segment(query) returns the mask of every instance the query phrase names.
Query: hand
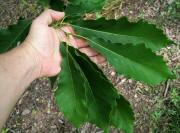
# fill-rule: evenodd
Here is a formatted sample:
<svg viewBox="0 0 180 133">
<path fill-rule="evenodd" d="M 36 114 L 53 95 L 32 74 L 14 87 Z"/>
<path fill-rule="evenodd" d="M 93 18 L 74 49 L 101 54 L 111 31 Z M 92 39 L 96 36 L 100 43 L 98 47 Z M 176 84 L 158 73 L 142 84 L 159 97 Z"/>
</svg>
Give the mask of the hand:
<svg viewBox="0 0 180 133">
<path fill-rule="evenodd" d="M 73 36 L 71 36 L 76 34 L 74 30 L 73 31 L 72 27 L 68 26 L 65 26 L 58 30 L 58 35 L 61 41 L 62 40 L 64 42 L 65 42 L 70 45 L 71 45 L 75 48 L 79 49 L 80 51 L 88 56 L 89 56 L 90 59 L 97 64 L 100 64 L 105 62 L 106 60 L 102 55 L 98 53 L 93 49 L 90 46 L 89 48 L 89 44 L 83 39 L 79 39 Z M 69 33 L 73 34 L 71 35 L 70 34 L 67 38 L 64 33 L 64 32 Z"/>
<path fill-rule="evenodd" d="M 73 36 L 67 37 L 65 33 L 63 32 L 74 33 L 73 29 L 71 27 L 67 26 L 66 26 L 61 29 L 53 29 L 55 28 L 49 26 L 53 21 L 57 21 L 62 19 L 64 17 L 64 13 L 62 12 L 58 12 L 49 9 L 45 11 L 38 17 L 33 21 L 29 34 L 25 41 L 25 45 L 32 51 L 34 51 L 30 53 L 33 53 L 34 59 L 36 59 L 39 68 L 40 68 L 39 72 L 38 77 L 47 76 L 53 76 L 59 73 L 61 69 L 60 67 L 61 61 L 61 56 L 59 50 L 59 46 L 60 42 L 66 42 L 72 44 L 74 47 L 79 48 L 80 51 L 86 54 L 96 63 L 101 63 L 105 61 L 105 59 L 94 50 L 88 46 L 87 42 L 85 40 L 74 38 Z"/>
</svg>

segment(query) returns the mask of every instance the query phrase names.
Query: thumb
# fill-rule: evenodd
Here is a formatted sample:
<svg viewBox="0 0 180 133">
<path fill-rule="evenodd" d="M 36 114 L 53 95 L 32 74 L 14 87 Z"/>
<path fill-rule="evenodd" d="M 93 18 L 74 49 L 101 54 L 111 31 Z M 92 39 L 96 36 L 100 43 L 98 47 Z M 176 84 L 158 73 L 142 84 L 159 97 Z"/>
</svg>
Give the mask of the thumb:
<svg viewBox="0 0 180 133">
<path fill-rule="evenodd" d="M 63 19 L 64 15 L 65 15 L 64 12 L 60 12 L 49 9 L 48 9 L 44 11 L 40 16 L 36 18 L 36 21 L 38 21 L 38 23 L 49 25 L 54 21 L 57 21 Z"/>
</svg>

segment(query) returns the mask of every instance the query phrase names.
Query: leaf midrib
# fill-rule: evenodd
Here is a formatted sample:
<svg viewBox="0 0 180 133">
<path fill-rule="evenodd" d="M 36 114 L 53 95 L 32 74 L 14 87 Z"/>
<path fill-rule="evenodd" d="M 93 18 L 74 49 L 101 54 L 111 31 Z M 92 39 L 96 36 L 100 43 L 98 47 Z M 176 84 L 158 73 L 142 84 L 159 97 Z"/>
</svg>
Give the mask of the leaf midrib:
<svg viewBox="0 0 180 133">
<path fill-rule="evenodd" d="M 97 104 L 95 105 L 98 105 L 95 98 L 94 94 L 91 89 L 91 87 L 89 83 L 90 82 L 85 82 L 88 84 L 89 88 L 89 90 L 90 90 L 93 97 L 93 101 Z M 71 75 L 71 79 L 73 82 L 73 89 L 75 93 L 74 87 L 75 89 L 74 85 L 74 81 L 72 77 L 72 73 L 70 68 L 69 65 L 69 61 L 68 63 L 68 67 L 69 67 Z M 86 81 L 88 81 L 85 75 L 84 74 L 84 73 L 80 66 L 79 67 L 79 69 L 83 72 L 81 74 L 85 77 Z M 86 94 L 87 90 L 86 89 L 88 88 L 85 88 L 85 91 L 86 103 L 88 103 L 87 100 L 88 102 L 88 98 Z M 70 57 L 71 55 L 72 60 L 74 60 L 75 62 L 75 60 L 69 51 L 67 50 L 67 52 L 69 55 Z M 87 105 L 87 107 L 88 113 L 89 113 L 89 110 Z M 88 115 L 87 113 L 88 118 L 89 120 L 89 114 Z M 78 63 L 76 64 L 80 65 Z M 75 97 L 77 97 L 76 94 Z M 66 48 L 68 49 L 68 47 Z M 76 106 L 76 105 L 75 104 L 75 106 Z"/>
<path fill-rule="evenodd" d="M 87 82 L 86 82 L 88 86 L 92 96 L 93 100 L 96 105 L 98 105 L 93 91 L 92 90 L 92 89 L 88 81 L 88 80 L 85 75 L 80 65 L 78 63 L 76 64 L 80 67 L 78 68 L 83 72 L 81 73 Z M 87 61 L 87 59 L 81 56 L 81 58 L 83 58 L 89 65 L 89 61 Z M 87 101 L 85 102 L 89 101 L 87 99 L 88 99 L 86 93 L 85 94 L 86 98 Z M 74 59 L 75 60 L 73 56 L 70 54 L 73 60 Z M 92 69 L 94 69 L 91 65 L 90 63 L 91 70 Z M 89 109 L 88 107 L 90 106 L 87 107 L 88 111 L 88 112 L 89 113 Z M 88 113 L 88 119 L 89 117 L 89 116 L 90 115 Z M 87 88 L 85 89 L 86 91 L 87 93 Z M 94 71 L 96 71 L 95 69 Z M 101 100 L 103 100 L 102 98 Z M 101 76 L 101 78 L 102 78 L 102 77 Z"/>
<path fill-rule="evenodd" d="M 83 38 L 91 42 L 96 44 L 100 47 L 109 52 L 115 54 L 113 55 L 120 56 L 122 58 L 124 58 L 134 63 L 139 65 L 144 66 L 144 65 L 140 63 L 130 59 L 131 58 L 128 58 L 124 56 L 120 55 L 115 52 L 110 50 L 105 47 L 104 47 L 98 43 L 88 38 Z M 152 70 L 150 66 L 149 68 L 149 64 L 148 67 L 150 70 L 154 71 L 153 68 Z M 102 39 L 104 40 L 103 37 Z M 78 35 L 77 34 L 77 36 L 78 36 Z M 156 72 L 157 71 L 155 71 L 155 72 Z"/>
<path fill-rule="evenodd" d="M 66 47 L 67 53 L 68 55 L 66 55 L 68 60 L 67 63 L 68 61 L 68 66 L 70 73 L 71 77 L 70 75 L 73 85 L 74 96 L 76 100 L 77 98 L 77 97 L 75 93 L 75 85 L 72 75 L 72 73 L 69 62 L 69 57 L 67 56 L 70 55 L 68 51 L 68 47 Z M 76 110 L 77 108 L 77 102 L 76 104 L 77 100 L 75 103 Z"/>
<path fill-rule="evenodd" d="M 100 45 L 99 43 L 97 43 L 95 41 L 91 40 L 92 39 L 87 38 L 80 35 L 74 35 L 83 38 L 86 40 L 90 41 L 90 42 L 97 44 L 99 47 L 103 48 L 104 50 L 109 51 L 110 53 L 113 53 L 114 55 L 120 56 L 121 58 L 125 58 L 126 60 L 129 60 L 131 62 L 135 63 L 136 64 L 144 67 L 144 65 L 142 63 L 136 62 L 137 61 L 131 60 L 131 59 L 118 54 L 116 52 L 112 51 L 102 46 L 102 45 Z M 146 68 L 148 68 L 149 70 L 154 72 L 157 73 L 157 71 L 154 70 L 154 69 L 151 69 L 151 67 L 149 65 Z M 133 78 L 137 79 L 133 76 Z M 141 81 L 143 81 L 142 79 Z M 104 39 L 102 38 L 104 40 Z M 163 79 L 164 80 L 164 78 Z M 125 74 L 125 73 L 124 73 Z M 128 74 L 129 75 L 129 74 Z M 161 74 L 160 74 L 161 75 Z M 163 74 L 164 75 L 164 74 Z M 162 77 L 162 76 L 161 76 Z M 163 76 L 164 77 L 164 76 Z M 154 83 L 153 84 L 154 84 Z"/>
<path fill-rule="evenodd" d="M 92 94 L 94 102 L 97 104 L 96 100 L 94 96 L 94 94 L 91 89 L 91 87 L 88 81 L 88 80 L 85 75 L 82 69 L 81 70 L 81 66 L 77 63 L 79 67 L 79 69 L 83 72 L 81 74 L 84 76 L 87 82 L 86 82 L 88 85 L 89 89 L 93 95 Z M 86 93 L 85 94 L 86 98 L 86 103 L 88 101 L 87 98 L 88 100 Z M 71 54 L 70 53 L 71 58 L 75 61 L 75 60 Z M 85 90 L 86 90 L 86 89 L 85 88 Z"/>
<path fill-rule="evenodd" d="M 139 38 L 144 41 L 148 40 L 147 39 L 143 37 L 135 36 L 125 35 L 112 33 L 99 30 L 96 30 L 92 29 L 79 26 L 78 25 L 70 24 L 71 25 L 74 27 L 75 27 L 86 30 L 93 32 L 98 32 L 103 34 L 107 34 L 115 36 L 128 37 L 135 38 Z M 112 41 L 108 39 L 108 40 L 112 42 Z M 155 44 L 152 42 L 151 42 L 151 43 Z"/>
</svg>

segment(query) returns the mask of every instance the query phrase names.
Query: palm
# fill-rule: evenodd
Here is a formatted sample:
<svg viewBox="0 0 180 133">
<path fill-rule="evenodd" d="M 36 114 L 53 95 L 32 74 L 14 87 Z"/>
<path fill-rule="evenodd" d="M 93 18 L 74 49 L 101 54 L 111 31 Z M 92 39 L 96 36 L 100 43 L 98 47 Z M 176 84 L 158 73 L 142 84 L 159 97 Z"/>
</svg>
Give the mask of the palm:
<svg viewBox="0 0 180 133">
<path fill-rule="evenodd" d="M 33 44 L 36 49 L 42 54 L 42 56 L 48 57 L 53 55 L 55 51 L 53 50 L 55 50 L 55 46 L 58 45 L 59 41 L 57 35 L 56 36 L 56 32 L 53 28 L 46 26 L 48 25 L 43 25 L 40 24 L 36 25 L 32 25 L 32 31 L 30 35 L 33 42 L 34 39 L 34 42 L 38 42 L 39 43 L 38 45 L 34 43 Z M 36 30 L 39 29 L 41 30 Z"/>
<path fill-rule="evenodd" d="M 71 36 L 69 37 L 68 38 L 64 32 L 72 33 L 75 34 L 72 28 L 66 26 L 62 28 L 60 29 L 62 30 L 57 30 L 49 26 L 54 20 L 59 20 L 63 18 L 64 17 L 64 13 L 54 11 L 50 10 L 46 10 L 48 11 L 43 12 L 39 17 L 34 20 L 30 30 L 30 32 L 27 38 L 27 41 L 36 52 L 38 57 L 40 61 L 41 69 L 40 76 L 53 76 L 59 73 L 60 71 L 61 55 L 60 57 L 59 46 L 60 42 L 66 42 L 71 44 L 82 52 L 86 54 L 90 57 L 90 59 L 97 63 L 101 63 L 105 61 L 104 57 L 103 57 L 97 53 L 97 52 L 90 48 L 85 40 L 75 38 Z"/>
<path fill-rule="evenodd" d="M 59 67 L 60 69 L 60 56 L 59 51 L 57 51 L 58 48 L 56 47 L 59 47 L 59 40 L 57 35 L 55 29 L 52 28 L 46 25 L 36 23 L 35 21 L 32 25 L 30 33 L 28 37 L 32 46 L 38 51 L 39 55 L 39 57 L 43 63 L 42 64 L 42 73 L 46 73 L 46 76 L 52 76 L 58 73 L 60 71 Z M 40 30 L 37 30 L 38 29 Z"/>
</svg>

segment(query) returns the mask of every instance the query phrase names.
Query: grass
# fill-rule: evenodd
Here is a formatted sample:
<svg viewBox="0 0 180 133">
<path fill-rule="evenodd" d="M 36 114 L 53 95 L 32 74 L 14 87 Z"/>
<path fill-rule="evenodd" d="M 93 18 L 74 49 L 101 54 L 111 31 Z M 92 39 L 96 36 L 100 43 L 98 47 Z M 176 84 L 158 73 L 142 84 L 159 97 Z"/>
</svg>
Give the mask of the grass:
<svg viewBox="0 0 180 133">
<path fill-rule="evenodd" d="M 168 98 L 163 99 L 159 97 L 156 100 L 157 102 L 155 106 L 156 109 L 155 110 L 151 115 L 151 119 L 152 131 L 155 133 L 179 133 L 180 131 L 180 88 L 172 88 L 170 92 L 170 94 Z"/>
<path fill-rule="evenodd" d="M 2 133 L 8 133 L 9 129 L 8 128 L 4 128 L 1 132 Z"/>
<path fill-rule="evenodd" d="M 167 6 L 167 15 L 171 18 L 177 19 L 180 20 L 180 0 L 175 0 Z"/>
</svg>

